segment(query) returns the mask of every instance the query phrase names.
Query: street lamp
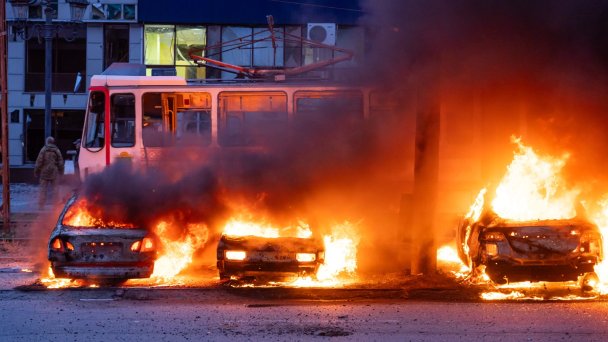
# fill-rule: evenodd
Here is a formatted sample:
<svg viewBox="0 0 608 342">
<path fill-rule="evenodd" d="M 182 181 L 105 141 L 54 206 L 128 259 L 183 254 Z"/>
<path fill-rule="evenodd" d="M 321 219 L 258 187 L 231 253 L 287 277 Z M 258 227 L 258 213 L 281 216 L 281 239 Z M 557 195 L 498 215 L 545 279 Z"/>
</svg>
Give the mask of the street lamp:
<svg viewBox="0 0 608 342">
<path fill-rule="evenodd" d="M 51 121 L 52 75 L 52 41 L 54 37 L 61 37 L 67 41 L 73 41 L 76 37 L 77 31 L 77 27 L 81 22 L 88 4 L 88 0 L 65 0 L 70 6 L 70 25 L 59 24 L 53 25 L 52 17 L 56 12 L 52 7 L 49 0 L 8 0 L 12 6 L 14 17 L 16 21 L 13 25 L 13 29 L 22 39 L 27 40 L 36 37 L 45 41 L 45 113 L 44 120 L 45 124 L 44 137 L 51 136 Z M 27 28 L 28 10 L 29 6 L 41 4 L 44 10 L 45 20 L 44 24 L 33 24 L 28 32 Z M 71 33 L 67 29 L 71 27 Z"/>
</svg>

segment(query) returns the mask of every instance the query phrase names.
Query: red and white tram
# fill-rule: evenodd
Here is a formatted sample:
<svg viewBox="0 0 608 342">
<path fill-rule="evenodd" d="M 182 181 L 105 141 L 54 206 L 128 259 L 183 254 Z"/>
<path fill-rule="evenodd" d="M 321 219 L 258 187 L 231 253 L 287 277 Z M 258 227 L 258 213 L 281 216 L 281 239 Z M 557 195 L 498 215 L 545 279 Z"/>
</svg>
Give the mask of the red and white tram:
<svg viewBox="0 0 608 342">
<path fill-rule="evenodd" d="M 335 115 L 345 115 L 356 121 L 368 118 L 375 109 L 382 110 L 382 105 L 368 89 L 359 86 L 334 84 L 322 81 L 297 82 L 285 81 L 188 83 L 185 79 L 175 76 L 141 76 L 95 75 L 91 80 L 88 103 L 78 162 L 81 177 L 99 171 L 119 159 L 129 159 L 135 164 L 147 164 L 164 149 L 176 145 L 190 137 L 197 137 L 191 140 L 211 149 L 243 147 L 252 147 L 258 143 L 261 135 L 275 133 L 277 127 L 288 127 L 300 118 L 313 118 L 322 112 L 318 109 L 329 107 L 340 108 Z"/>
</svg>

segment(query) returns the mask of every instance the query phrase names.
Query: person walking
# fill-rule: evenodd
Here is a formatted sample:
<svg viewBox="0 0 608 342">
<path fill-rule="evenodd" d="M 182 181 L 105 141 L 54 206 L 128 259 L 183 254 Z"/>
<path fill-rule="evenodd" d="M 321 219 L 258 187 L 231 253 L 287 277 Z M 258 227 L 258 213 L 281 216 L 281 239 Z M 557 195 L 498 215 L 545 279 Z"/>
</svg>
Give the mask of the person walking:
<svg viewBox="0 0 608 342">
<path fill-rule="evenodd" d="M 35 176 L 39 178 L 40 185 L 39 202 L 39 208 L 42 209 L 46 203 L 48 194 L 52 200 L 59 176 L 64 173 L 64 162 L 60 150 L 55 144 L 55 140 L 52 136 L 46 137 L 46 144 L 40 151 L 36 160 L 34 171 Z"/>
</svg>

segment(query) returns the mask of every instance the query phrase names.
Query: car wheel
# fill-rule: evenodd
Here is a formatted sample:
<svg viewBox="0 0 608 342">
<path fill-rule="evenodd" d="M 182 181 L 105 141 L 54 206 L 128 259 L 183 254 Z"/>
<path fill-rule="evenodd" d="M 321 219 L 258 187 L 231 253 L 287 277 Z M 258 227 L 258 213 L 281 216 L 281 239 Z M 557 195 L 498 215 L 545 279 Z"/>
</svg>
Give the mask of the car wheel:
<svg viewBox="0 0 608 342">
<path fill-rule="evenodd" d="M 582 292 L 591 292 L 595 290 L 599 282 L 599 278 L 595 272 L 589 272 L 580 277 L 580 285 Z"/>
</svg>

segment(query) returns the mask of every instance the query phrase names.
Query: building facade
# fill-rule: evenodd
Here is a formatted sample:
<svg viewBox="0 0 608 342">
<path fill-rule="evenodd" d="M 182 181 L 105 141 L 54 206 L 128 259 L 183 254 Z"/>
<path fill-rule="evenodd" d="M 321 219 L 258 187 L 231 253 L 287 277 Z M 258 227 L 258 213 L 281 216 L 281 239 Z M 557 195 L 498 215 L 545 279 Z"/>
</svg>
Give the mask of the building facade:
<svg viewBox="0 0 608 342">
<path fill-rule="evenodd" d="M 8 65 L 9 159 L 12 169 L 31 169 L 44 140 L 45 84 L 45 45 L 40 26 L 45 20 L 45 7 L 50 6 L 54 11 L 53 22 L 57 35 L 52 41 L 52 132 L 66 158 L 70 159 L 75 147 L 73 142 L 81 136 L 90 77 L 103 71 L 114 62 L 144 63 L 148 74 L 174 74 L 190 79 L 229 79 L 237 77 L 235 73 L 209 68 L 197 67 L 187 54 L 192 48 L 207 49 L 205 57 L 240 66 L 278 68 L 299 66 L 336 56 L 337 52 L 312 48 L 295 40 L 271 46 L 270 42 L 256 42 L 268 27 L 268 15 L 272 15 L 274 28 L 279 36 L 310 38 L 322 43 L 352 50 L 355 57 L 351 60 L 308 75 L 312 77 L 336 78 L 348 76 L 348 70 L 360 64 L 365 45 L 365 31 L 356 24 L 363 13 L 357 4 L 346 0 L 320 1 L 309 0 L 296 2 L 267 0 L 251 1 L 240 0 L 214 1 L 174 0 L 170 2 L 145 0 L 90 0 L 81 24 L 70 23 L 70 6 L 66 0 L 30 0 L 26 20 L 16 20 L 10 0 L 7 3 L 7 20 L 9 28 Z M 229 44 L 236 41 L 242 43 L 248 39 L 252 42 L 249 46 Z"/>
</svg>

